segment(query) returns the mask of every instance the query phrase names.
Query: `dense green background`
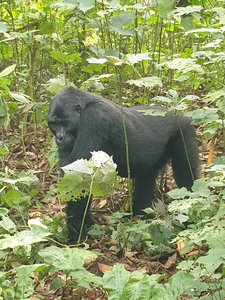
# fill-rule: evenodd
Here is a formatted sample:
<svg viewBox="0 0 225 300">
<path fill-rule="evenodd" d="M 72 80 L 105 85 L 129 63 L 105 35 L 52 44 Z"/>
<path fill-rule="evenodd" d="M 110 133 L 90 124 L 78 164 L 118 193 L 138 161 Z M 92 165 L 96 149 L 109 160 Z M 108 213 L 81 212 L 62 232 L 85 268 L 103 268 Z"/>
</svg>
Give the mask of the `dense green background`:
<svg viewBox="0 0 225 300">
<path fill-rule="evenodd" d="M 0 3 L 0 163 L 1 167 L 0 176 L 0 258 L 0 299 L 57 299 L 73 299 L 74 292 L 85 299 L 117 299 L 163 299 L 174 300 L 185 292 L 187 299 L 225 299 L 224 270 L 225 225 L 224 210 L 225 163 L 224 159 L 225 141 L 225 100 L 224 96 L 225 72 L 224 64 L 225 58 L 225 0 L 192 0 L 186 1 L 162 0 L 123 1 L 85 0 L 52 1 L 8 0 Z M 131 224 L 130 220 L 124 221 L 121 214 L 113 216 L 108 231 L 104 232 L 109 250 L 112 239 L 124 260 L 127 252 L 137 251 L 137 256 L 144 252 L 146 262 L 151 261 L 153 255 L 157 255 L 156 259 L 161 267 L 144 274 L 140 271 L 128 272 L 120 265 L 116 265 L 113 270 L 102 277 L 90 273 L 82 266 L 97 258 L 92 252 L 76 248 L 62 248 L 50 239 L 46 244 L 45 239 L 51 237 L 65 244 L 65 235 L 62 214 L 54 213 L 54 207 L 58 206 L 55 184 L 57 180 L 55 147 L 47 127 L 46 119 L 49 101 L 57 91 L 70 84 L 101 95 L 126 106 L 154 103 L 184 112 L 191 116 L 196 127 L 202 160 L 214 164 L 203 171 L 203 180 L 197 182 L 191 194 L 183 190 L 171 192 L 170 197 L 176 199 L 168 207 L 159 201 L 154 208 L 152 223 L 141 220 Z M 28 221 L 38 216 L 42 221 Z M 95 233 L 101 234 L 99 228 L 95 228 Z M 115 258 L 111 265 L 120 260 Z M 174 262 L 174 252 L 177 256 Z"/>
</svg>

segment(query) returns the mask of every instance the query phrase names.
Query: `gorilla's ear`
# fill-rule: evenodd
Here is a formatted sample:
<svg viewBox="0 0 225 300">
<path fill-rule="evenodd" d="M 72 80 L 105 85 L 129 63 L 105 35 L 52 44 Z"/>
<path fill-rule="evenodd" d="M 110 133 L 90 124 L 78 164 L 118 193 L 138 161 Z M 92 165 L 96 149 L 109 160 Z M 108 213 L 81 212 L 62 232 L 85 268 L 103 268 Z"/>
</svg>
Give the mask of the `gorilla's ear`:
<svg viewBox="0 0 225 300">
<path fill-rule="evenodd" d="M 81 105 L 77 104 L 75 107 L 75 111 L 80 115 L 82 111 L 82 109 Z"/>
</svg>

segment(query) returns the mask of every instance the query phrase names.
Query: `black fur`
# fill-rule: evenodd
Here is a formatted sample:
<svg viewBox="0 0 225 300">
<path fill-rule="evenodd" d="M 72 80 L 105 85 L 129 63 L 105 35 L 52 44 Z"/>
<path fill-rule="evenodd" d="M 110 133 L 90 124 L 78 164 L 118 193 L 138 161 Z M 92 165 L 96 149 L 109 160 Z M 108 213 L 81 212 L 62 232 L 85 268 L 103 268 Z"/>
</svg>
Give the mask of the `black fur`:
<svg viewBox="0 0 225 300">
<path fill-rule="evenodd" d="M 150 206 L 153 197 L 155 184 L 155 180 L 159 170 L 171 159 L 175 179 L 178 187 L 185 187 L 190 190 L 194 179 L 198 178 L 199 162 L 197 144 L 194 130 L 189 118 L 169 112 L 164 116 L 147 116 L 137 110 L 143 109 L 137 106 L 136 108 L 123 108 L 128 140 L 129 163 L 131 174 L 131 178 L 134 179 L 133 206 L 133 210 L 134 214 L 141 214 L 143 209 Z M 60 92 L 55 96 L 51 105 L 48 117 L 48 123 L 51 130 L 55 136 L 58 147 L 59 159 L 60 166 L 64 166 L 78 159 L 83 158 L 89 159 L 93 150 L 97 151 L 102 150 L 112 156 L 118 167 L 118 172 L 120 176 L 127 177 L 127 170 L 125 142 L 125 138 L 122 120 L 122 111 L 120 107 L 112 102 L 81 90 L 70 87 Z M 67 205 L 67 221 L 69 233 L 69 240 L 72 244 L 77 239 L 86 202 L 84 198 L 77 202 L 69 202 Z M 90 211 L 89 211 L 82 236 L 85 237 L 88 225 L 92 223 Z M 188 155 L 191 166 L 191 171 L 188 163 L 186 153 Z M 185 142 L 186 151 L 185 152 L 183 138 Z"/>
</svg>

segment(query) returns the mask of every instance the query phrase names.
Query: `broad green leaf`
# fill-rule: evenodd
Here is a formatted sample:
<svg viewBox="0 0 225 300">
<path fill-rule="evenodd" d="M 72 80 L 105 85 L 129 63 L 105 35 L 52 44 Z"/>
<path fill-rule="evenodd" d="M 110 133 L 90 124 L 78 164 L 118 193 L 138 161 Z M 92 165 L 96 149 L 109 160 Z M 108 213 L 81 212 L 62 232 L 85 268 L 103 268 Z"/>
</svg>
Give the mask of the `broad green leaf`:
<svg viewBox="0 0 225 300">
<path fill-rule="evenodd" d="M 3 155 L 1 156 L 6 156 L 8 153 L 8 149 L 7 149 L 0 147 L 0 156 Z"/>
<path fill-rule="evenodd" d="M 190 34 L 197 33 L 210 33 L 208 34 L 216 33 L 220 33 L 221 31 L 220 29 L 210 28 L 198 28 L 200 29 L 196 29 L 188 31 L 184 34 L 185 36 Z"/>
<path fill-rule="evenodd" d="M 12 188 L 8 191 L 8 192 L 0 197 L 1 198 L 1 202 L 7 204 L 9 206 L 11 206 L 19 203 L 24 195 L 25 195 L 22 191 Z"/>
<path fill-rule="evenodd" d="M 71 54 L 67 53 L 63 53 L 59 50 L 53 50 L 55 51 L 51 51 L 51 57 L 57 61 L 63 63 L 61 62 L 68 63 L 77 63 L 81 61 L 80 53 L 76 52 Z"/>
<path fill-rule="evenodd" d="M 150 276 L 141 271 L 128 272 L 123 265 L 116 264 L 111 272 L 106 272 L 103 277 L 103 289 L 107 291 L 108 299 L 111 300 L 141 300 L 152 299 L 157 300 L 162 299 L 173 300 L 177 298 L 167 298 L 166 295 L 167 291 L 165 289 L 162 285 L 158 284 L 157 280 L 161 275 L 154 275 Z"/>
<path fill-rule="evenodd" d="M 173 300 L 176 299 L 181 295 L 190 288 L 194 286 L 195 278 L 192 274 L 186 272 L 180 271 L 179 271 L 170 278 L 168 283 L 166 283 L 163 287 L 165 292 L 161 293 L 162 300 L 163 299 Z M 155 300 L 161 299 L 156 297 L 154 299 Z"/>
<path fill-rule="evenodd" d="M 182 97 L 182 101 L 199 101 L 200 99 L 200 97 L 196 95 L 186 95 L 183 99 Z"/>
<path fill-rule="evenodd" d="M 71 172 L 75 172 L 87 174 L 91 175 L 94 172 L 92 167 L 94 166 L 87 160 L 85 159 L 80 159 L 70 164 L 63 167 L 62 168 L 63 171 L 67 174 Z"/>
<path fill-rule="evenodd" d="M 144 77 L 140 79 L 134 80 L 128 80 L 127 83 L 131 85 L 134 85 L 140 87 L 147 87 L 152 88 L 156 86 L 160 86 L 160 87 L 162 86 L 162 82 L 160 78 L 156 76 L 151 76 L 153 77 Z"/>
<path fill-rule="evenodd" d="M 90 187 L 91 183 L 91 179 L 76 173 L 72 174 L 68 173 L 61 178 L 59 178 L 58 188 L 60 195 L 61 199 L 64 201 L 71 201 L 71 200 L 75 201 L 82 195 L 84 196 L 89 194 Z M 79 185 L 82 187 L 78 189 Z"/>
<path fill-rule="evenodd" d="M 28 96 L 24 94 L 20 93 L 16 93 L 10 92 L 11 97 L 15 99 L 17 101 L 23 104 L 27 104 L 30 103 L 30 100 Z"/>
<path fill-rule="evenodd" d="M 219 248 L 210 249 L 207 254 L 207 255 L 199 257 L 196 262 L 204 265 L 204 269 L 205 267 L 209 273 L 214 273 L 218 268 L 224 264 L 225 258 L 224 246 L 222 243 L 220 248 L 219 244 L 217 247 Z"/>
<path fill-rule="evenodd" d="M 16 185 L 17 183 L 21 183 L 29 185 L 34 182 L 37 182 L 38 180 L 38 179 L 35 174 L 30 174 L 30 176 L 24 176 L 16 179 L 4 178 L 0 178 L 0 182 L 7 183 L 12 185 Z"/>
<path fill-rule="evenodd" d="M 154 293 L 151 285 L 149 281 L 150 277 L 147 275 L 140 272 L 141 273 L 136 272 L 132 272 L 134 273 L 131 273 L 130 277 L 124 288 L 120 299 L 138 300 L 142 300 L 151 299 L 152 297 L 152 292 Z"/>
<path fill-rule="evenodd" d="M 163 104 L 166 103 L 172 103 L 173 101 L 173 99 L 172 98 L 168 96 L 169 97 L 161 96 L 157 96 L 152 99 L 152 100 Z"/>
<path fill-rule="evenodd" d="M 173 79 L 176 81 L 180 82 L 187 81 L 190 77 L 190 75 L 183 75 L 179 76 Z"/>
<path fill-rule="evenodd" d="M 209 43 L 208 43 L 204 46 L 203 47 L 204 49 L 211 48 L 216 48 L 220 47 L 220 45 L 223 40 L 224 39 L 215 39 L 215 40 Z"/>
<path fill-rule="evenodd" d="M 203 9 L 203 7 L 201 6 L 196 6 L 192 5 L 194 6 L 177 7 L 175 9 L 175 16 L 181 16 L 185 15 L 185 16 L 190 14 L 197 13 L 201 12 Z"/>
<path fill-rule="evenodd" d="M 195 123 L 195 120 L 198 124 L 200 122 L 204 124 L 208 124 L 212 125 L 215 122 L 220 122 L 218 115 L 218 110 L 217 108 L 213 108 L 205 107 L 203 108 L 194 110 L 194 111 L 186 113 L 188 114 L 186 115 L 192 118 Z"/>
<path fill-rule="evenodd" d="M 6 231 L 11 232 L 15 232 L 16 228 L 16 226 L 13 222 L 8 216 L 4 216 L 0 222 L 0 227 L 4 228 Z"/>
<path fill-rule="evenodd" d="M 95 58 L 88 58 L 87 61 L 92 64 L 103 64 L 108 61 L 106 60 L 108 59 L 102 58 L 97 59 Z"/>
<path fill-rule="evenodd" d="M 176 199 L 183 199 L 188 196 L 190 192 L 188 191 L 187 190 L 187 189 L 183 187 L 184 188 L 179 189 L 175 189 L 167 193 L 171 198 Z"/>
<path fill-rule="evenodd" d="M 63 288 L 65 284 L 65 281 L 61 278 L 56 278 L 52 280 L 50 284 L 50 290 L 57 290 Z"/>
<path fill-rule="evenodd" d="M 51 246 L 46 248 L 39 251 L 39 255 L 43 258 L 46 263 L 55 267 L 59 270 L 67 270 L 71 271 L 75 270 L 82 269 L 84 264 L 87 264 L 97 259 L 97 255 L 93 252 L 87 250 L 76 248 L 60 248 L 55 246 Z"/>
<path fill-rule="evenodd" d="M 106 272 L 103 277 L 104 283 L 104 288 L 109 294 L 109 298 L 110 300 L 114 300 L 121 299 L 121 297 L 124 287 L 130 276 L 130 272 L 126 271 L 123 265 L 119 264 L 117 264 L 117 266 L 116 264 L 111 272 Z"/>
<path fill-rule="evenodd" d="M 66 88 L 68 86 L 72 86 L 74 85 L 70 82 L 67 82 L 67 80 L 64 75 L 65 74 L 61 74 L 54 78 L 50 79 L 47 84 L 46 87 L 49 92 L 53 94 L 55 94 L 61 90 L 62 88 Z"/>
<path fill-rule="evenodd" d="M 165 19 L 170 18 L 170 14 L 175 7 L 175 6 L 177 2 L 176 0 L 159 0 L 159 2 L 157 3 L 159 3 L 156 7 L 157 12 L 158 12 L 160 17 Z"/>
<path fill-rule="evenodd" d="M 141 62 L 145 60 L 150 60 L 151 58 L 149 57 L 149 53 L 147 52 L 145 53 L 132 54 L 128 54 L 125 56 L 125 60 L 128 61 L 129 64 L 133 65 L 137 63 Z"/>
<path fill-rule="evenodd" d="M 212 51 L 197 51 L 192 54 L 192 58 L 197 58 L 202 59 L 207 58 L 209 60 L 216 54 Z"/>
<path fill-rule="evenodd" d="M 112 65 L 120 66 L 126 63 L 125 62 L 125 61 L 115 56 L 107 56 L 107 60 L 108 62 L 114 64 Z"/>
<path fill-rule="evenodd" d="M 2 217 L 7 215 L 9 211 L 8 209 L 1 207 L 0 208 L 0 216 Z"/>
<path fill-rule="evenodd" d="M 213 91 L 206 94 L 203 99 L 204 99 L 205 102 L 210 103 L 216 103 L 218 100 L 223 99 L 224 102 L 225 100 L 224 98 L 225 94 L 225 89 L 221 89 L 219 90 Z"/>
<path fill-rule="evenodd" d="M 209 191 L 210 182 L 209 182 L 204 179 L 198 179 L 197 181 L 196 179 L 192 187 L 192 191 L 194 192 L 198 192 L 200 195 L 205 196 L 205 197 L 210 195 L 210 189 Z"/>
<path fill-rule="evenodd" d="M 202 67 L 198 64 L 197 64 L 195 59 L 187 58 L 177 58 L 172 61 L 167 62 L 159 64 L 159 67 L 164 66 L 166 65 L 169 69 L 176 70 L 182 73 L 195 72 L 200 73 L 204 73 L 204 71 Z"/>
<path fill-rule="evenodd" d="M 95 7 L 95 0 L 80 0 L 79 7 L 79 8 L 82 12 L 86 13 L 86 12 L 94 7 Z"/>
<path fill-rule="evenodd" d="M 0 73 L 0 77 L 4 77 L 8 75 L 14 71 L 16 67 L 16 64 L 14 64 L 6 68 L 1 72 Z"/>
<path fill-rule="evenodd" d="M 185 31 L 193 30 L 195 28 L 195 24 L 193 16 L 189 15 L 184 15 L 184 17 L 181 17 L 181 24 L 183 27 Z"/>
<path fill-rule="evenodd" d="M 133 12 L 126 12 L 124 13 L 112 16 L 109 21 L 109 27 L 111 31 L 114 31 L 122 35 L 134 35 L 134 30 L 132 29 L 123 29 L 123 27 L 128 25 L 132 23 L 135 19 L 135 13 Z"/>
<path fill-rule="evenodd" d="M 117 184 L 116 175 L 117 175 L 116 168 L 117 166 L 109 155 L 102 151 L 95 152 L 94 151 L 90 160 L 81 159 L 74 162 L 73 163 L 62 168 L 65 173 L 64 177 L 60 178 L 58 187 L 60 195 L 64 201 L 69 201 L 73 200 L 75 201 L 79 199 L 79 197 L 89 195 L 90 193 L 96 196 L 102 197 L 103 196 L 109 196 L 115 188 Z"/>
<path fill-rule="evenodd" d="M 7 31 L 7 25 L 4 23 L 0 23 L 0 33 L 8 32 Z"/>
<path fill-rule="evenodd" d="M 116 29 L 122 28 L 123 26 L 128 25 L 134 21 L 135 17 L 135 13 L 133 12 L 124 12 L 126 13 L 119 14 L 114 16 L 110 18 L 110 26 Z"/>
<path fill-rule="evenodd" d="M 12 249 L 19 246 L 24 246 L 31 245 L 38 242 L 45 241 L 46 237 L 50 236 L 50 232 L 47 231 L 40 227 L 34 229 L 33 227 L 32 230 L 25 230 L 18 233 L 12 236 L 7 237 L 2 239 L 0 239 L 0 250 L 10 248 Z"/>
<path fill-rule="evenodd" d="M 46 265 L 42 264 L 37 264 L 33 265 L 23 265 L 18 267 L 12 270 L 16 273 L 15 287 L 16 285 L 15 292 L 15 299 L 30 299 L 30 297 L 34 292 L 34 283 L 33 272 L 39 272 L 39 271 L 44 269 Z"/>
</svg>

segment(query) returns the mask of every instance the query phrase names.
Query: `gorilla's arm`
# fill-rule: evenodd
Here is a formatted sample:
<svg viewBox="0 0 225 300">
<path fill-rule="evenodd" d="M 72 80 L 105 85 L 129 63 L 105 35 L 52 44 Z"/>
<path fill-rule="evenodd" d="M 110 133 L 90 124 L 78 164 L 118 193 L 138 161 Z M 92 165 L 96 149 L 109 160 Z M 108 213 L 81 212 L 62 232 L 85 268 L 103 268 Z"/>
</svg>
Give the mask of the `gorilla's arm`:
<svg viewBox="0 0 225 300">
<path fill-rule="evenodd" d="M 91 156 L 91 152 L 94 151 L 102 150 L 105 144 L 107 144 L 110 121 L 107 117 L 107 115 L 102 111 L 105 110 L 101 108 L 101 104 L 94 102 L 88 104 L 85 109 L 81 113 L 77 127 L 77 135 L 71 154 L 64 158 L 63 164 L 66 165 L 75 161 L 82 158 L 85 159 L 89 159 Z M 76 201 L 71 201 L 67 203 L 66 213 L 67 217 L 67 224 L 69 239 L 69 243 L 72 244 L 78 240 L 79 233 L 81 228 L 81 225 L 88 199 L 88 196 L 82 196 Z M 85 239 L 88 227 L 93 223 L 90 211 L 90 207 L 88 207 L 87 214 L 85 217 L 85 220 L 83 230 L 81 234 L 81 239 Z M 101 120 L 99 123 L 99 119 Z"/>
</svg>

